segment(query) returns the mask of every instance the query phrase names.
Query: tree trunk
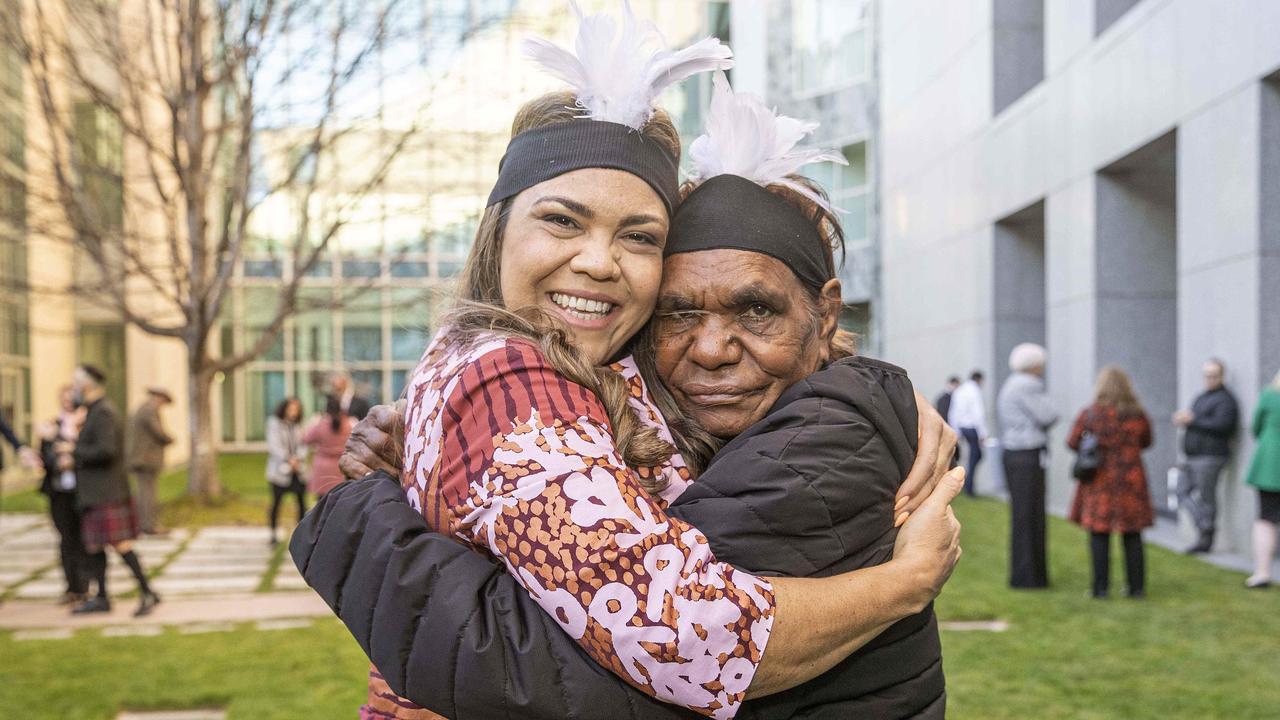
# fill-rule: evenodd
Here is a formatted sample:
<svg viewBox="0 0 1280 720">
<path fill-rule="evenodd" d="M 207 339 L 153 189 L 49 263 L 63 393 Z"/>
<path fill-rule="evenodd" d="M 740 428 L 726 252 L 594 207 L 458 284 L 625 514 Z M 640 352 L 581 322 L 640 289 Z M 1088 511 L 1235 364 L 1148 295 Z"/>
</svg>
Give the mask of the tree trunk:
<svg viewBox="0 0 1280 720">
<path fill-rule="evenodd" d="M 193 366 L 189 372 L 189 408 L 190 454 L 188 480 L 188 495 L 206 501 L 219 498 L 222 492 L 217 463 L 217 446 L 215 438 L 211 404 L 213 374 Z"/>
</svg>

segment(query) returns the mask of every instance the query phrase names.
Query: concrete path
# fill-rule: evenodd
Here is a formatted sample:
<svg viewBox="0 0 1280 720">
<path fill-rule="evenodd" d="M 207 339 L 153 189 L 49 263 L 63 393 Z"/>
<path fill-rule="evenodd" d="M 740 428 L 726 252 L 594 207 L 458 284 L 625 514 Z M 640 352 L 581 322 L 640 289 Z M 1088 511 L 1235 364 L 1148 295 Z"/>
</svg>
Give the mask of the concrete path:
<svg viewBox="0 0 1280 720">
<path fill-rule="evenodd" d="M 8 513 L 0 516 L 0 599 L 0 629 L 31 631 L 50 629 L 117 626 L 122 624 L 150 626 L 268 621 L 329 615 L 329 609 L 307 587 L 282 548 L 278 566 L 273 565 L 278 550 L 269 545 L 266 527 L 209 527 L 193 532 L 179 529 L 164 537 L 144 537 L 134 544 L 152 585 L 164 600 L 149 617 L 138 619 L 131 617 L 138 601 L 123 594 L 136 592 L 136 584 L 128 570 L 114 553 L 108 550 L 110 562 L 107 584 L 113 598 L 113 612 L 86 616 L 71 616 L 67 607 L 54 604 L 66 588 L 58 558 L 58 538 L 46 515 Z"/>
</svg>

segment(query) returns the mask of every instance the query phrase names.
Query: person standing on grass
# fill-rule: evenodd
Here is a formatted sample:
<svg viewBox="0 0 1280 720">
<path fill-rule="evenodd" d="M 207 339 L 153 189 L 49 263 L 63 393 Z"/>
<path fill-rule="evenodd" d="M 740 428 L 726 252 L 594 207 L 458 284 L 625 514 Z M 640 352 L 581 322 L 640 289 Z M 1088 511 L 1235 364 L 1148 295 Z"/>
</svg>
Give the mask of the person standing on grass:
<svg viewBox="0 0 1280 720">
<path fill-rule="evenodd" d="M 1108 365 L 1099 372 L 1093 403 L 1078 415 L 1067 441 L 1069 449 L 1078 450 L 1086 431 L 1098 439 L 1099 464 L 1092 481 L 1078 483 L 1068 518 L 1088 531 L 1093 574 L 1092 597 L 1105 599 L 1109 593 L 1110 535 L 1117 532 L 1123 536 L 1128 594 L 1131 598 L 1145 598 L 1145 562 L 1141 531 L 1153 524 L 1153 514 L 1142 452 L 1152 444 L 1151 424 L 1134 392 L 1128 375 L 1117 365 Z"/>
<path fill-rule="evenodd" d="M 162 408 L 173 401 L 167 389 L 152 386 L 147 389 L 148 397 L 130 418 L 127 439 L 128 468 L 135 480 L 138 496 L 137 506 L 141 531 L 145 534 L 153 535 L 167 533 L 156 522 L 157 506 L 156 489 L 159 473 L 164 469 L 164 448 L 175 440 L 165 430 L 160 414 Z"/>
<path fill-rule="evenodd" d="M 1221 360 L 1211 359 L 1203 365 L 1205 389 L 1194 401 L 1190 410 L 1183 409 L 1173 413 L 1172 420 L 1174 424 L 1185 429 L 1183 444 L 1186 459 L 1181 473 L 1177 494 L 1180 507 L 1187 509 L 1199 533 L 1198 541 L 1186 550 L 1187 554 L 1208 553 L 1212 547 L 1216 524 L 1216 488 L 1220 476 L 1229 459 L 1231 440 L 1239 426 L 1239 413 L 1237 400 L 1224 383 L 1225 367 Z"/>
<path fill-rule="evenodd" d="M 61 457 L 55 448 L 60 441 L 74 443 L 85 417 L 85 410 L 74 405 L 72 387 L 66 386 L 60 390 L 61 412 L 53 421 L 41 424 L 37 432 L 40 439 L 40 451 L 44 467 L 44 477 L 39 491 L 48 498 L 51 520 L 60 537 L 60 560 L 67 587 L 59 605 L 77 605 L 85 601 L 88 588 L 88 579 L 85 574 L 85 557 L 81 535 L 81 518 L 77 506 L 76 479 L 74 471 L 59 469 L 68 463 L 59 462 Z"/>
<path fill-rule="evenodd" d="M 97 595 L 73 609 L 74 614 L 108 612 L 111 608 L 107 590 L 107 564 L 106 547 L 112 547 L 132 572 L 140 590 L 140 603 L 134 615 L 140 617 L 149 614 L 161 598 L 151 590 L 140 560 L 132 548 L 139 531 L 139 525 L 125 469 L 124 428 L 117 412 L 105 397 L 104 373 L 92 365 L 81 365 L 74 371 L 72 387 L 76 404 L 86 408 L 84 424 L 74 444 L 61 440 L 55 450 L 64 455 L 61 469 L 75 471 L 79 508 L 82 515 L 82 540 L 88 557 L 87 566 L 89 575 L 97 580 Z"/>
<path fill-rule="evenodd" d="M 1013 349 L 1008 360 L 1012 372 L 998 394 L 997 413 L 1001 429 L 1002 461 L 1010 497 L 1011 519 L 1010 586 L 1016 588 L 1043 588 L 1048 586 L 1046 550 L 1045 477 L 1048 429 L 1059 420 L 1059 416 L 1046 392 L 1043 377 L 1046 360 L 1046 349 L 1035 343 L 1023 343 Z"/>
<path fill-rule="evenodd" d="M 968 381 L 961 385 L 952 393 L 947 418 L 950 425 L 961 434 L 967 446 L 965 464 L 966 473 L 964 488 L 965 493 L 971 497 L 976 496 L 976 469 L 983 456 L 982 445 L 987 435 L 985 406 L 981 387 L 984 377 L 981 371 L 973 370 Z"/>
<path fill-rule="evenodd" d="M 352 418 L 343 411 L 339 398 L 332 395 L 327 398 L 325 413 L 314 421 L 303 436 L 302 441 L 314 451 L 307 490 L 318 496 L 322 496 L 345 478 L 338 466 L 338 462 L 353 425 Z"/>
<path fill-rule="evenodd" d="M 1267 588 L 1271 583 L 1271 568 L 1277 545 L 1277 525 L 1280 521 L 1280 372 L 1277 373 L 1271 384 L 1263 390 L 1253 415 L 1251 431 L 1256 441 L 1256 447 L 1246 478 L 1246 483 L 1255 487 L 1259 497 L 1259 516 L 1253 527 L 1254 572 L 1245 582 L 1246 587 L 1252 589 Z"/>
<path fill-rule="evenodd" d="M 298 397 L 289 397 L 281 402 L 272 416 L 267 419 L 266 434 L 268 453 L 266 476 L 272 492 L 272 502 L 269 514 L 269 524 L 271 531 L 270 545 L 275 546 L 278 540 L 276 531 L 281 500 L 287 495 L 294 494 L 297 505 L 297 516 L 300 521 L 305 514 L 305 486 L 302 479 L 304 473 L 307 449 L 303 441 L 302 406 Z"/>
</svg>

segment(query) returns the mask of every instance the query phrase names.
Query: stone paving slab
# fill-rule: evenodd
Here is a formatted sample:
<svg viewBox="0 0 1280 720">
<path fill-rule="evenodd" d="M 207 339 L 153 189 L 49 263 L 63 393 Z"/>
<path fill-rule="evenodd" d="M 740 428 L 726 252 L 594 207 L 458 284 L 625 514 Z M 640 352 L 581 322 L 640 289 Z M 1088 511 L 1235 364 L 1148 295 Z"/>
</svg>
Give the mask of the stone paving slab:
<svg viewBox="0 0 1280 720">
<path fill-rule="evenodd" d="M 296 619 L 263 620 L 259 621 L 255 624 L 255 629 L 262 631 L 269 631 L 286 630 L 308 628 L 312 626 L 313 622 L 311 619 L 300 618 Z"/>
<path fill-rule="evenodd" d="M 21 585 L 15 592 L 15 596 L 22 599 L 47 599 L 60 598 L 66 590 L 65 581 L 58 579 L 48 579 L 42 578 Z"/>
<path fill-rule="evenodd" d="M 167 578 L 184 577 L 218 577 L 251 575 L 260 578 L 267 570 L 267 562 L 210 564 L 198 563 L 190 563 L 181 558 L 180 560 L 166 567 L 162 575 Z"/>
<path fill-rule="evenodd" d="M 0 569 L 0 587 L 6 587 L 16 583 L 29 577 L 32 573 L 32 571 Z"/>
<path fill-rule="evenodd" d="M 235 626 L 232 622 L 218 622 L 216 623 L 197 623 L 179 626 L 179 633 L 186 635 L 204 634 L 218 632 L 228 632 L 234 630 Z"/>
<path fill-rule="evenodd" d="M 282 573 L 277 575 L 274 579 L 273 584 L 273 588 L 277 590 L 286 590 L 293 591 L 310 589 L 302 576 L 295 573 L 289 574 Z"/>
<path fill-rule="evenodd" d="M 68 639 L 72 637 L 74 633 L 73 628 L 54 628 L 52 629 L 18 631 L 14 633 L 13 638 L 16 641 L 45 640 L 57 640 Z"/>
<path fill-rule="evenodd" d="M 1009 623 L 1004 620 L 990 620 L 988 621 L 948 621 L 940 623 L 940 627 L 944 630 L 956 631 L 1003 632 L 1009 630 Z"/>
<path fill-rule="evenodd" d="M 139 625 L 133 626 L 124 625 L 116 626 L 104 627 L 101 632 L 102 636 L 107 637 L 149 637 L 158 636 L 163 633 L 163 627 L 158 625 Z"/>
<path fill-rule="evenodd" d="M 250 592 L 256 589 L 261 581 L 260 576 L 199 577 L 176 577 L 170 578 L 163 575 L 151 583 L 156 592 L 160 594 L 186 595 L 231 592 Z"/>
<path fill-rule="evenodd" d="M 319 596 L 312 593 L 246 593 L 202 596 L 197 598 L 166 597 L 149 616 L 133 619 L 136 601 L 113 602 L 112 612 L 73 616 L 66 607 L 60 607 L 47 602 L 16 600 L 0 605 L 0 630 L 27 630 L 49 628 L 107 627 L 112 626 L 174 625 L 216 622 L 249 622 L 284 618 L 315 617 L 331 617 L 331 611 Z"/>
<path fill-rule="evenodd" d="M 164 711 L 129 712 L 123 712 L 117 716 L 116 720 L 226 720 L 227 714 L 226 710 L 208 709 L 200 710 Z"/>
</svg>

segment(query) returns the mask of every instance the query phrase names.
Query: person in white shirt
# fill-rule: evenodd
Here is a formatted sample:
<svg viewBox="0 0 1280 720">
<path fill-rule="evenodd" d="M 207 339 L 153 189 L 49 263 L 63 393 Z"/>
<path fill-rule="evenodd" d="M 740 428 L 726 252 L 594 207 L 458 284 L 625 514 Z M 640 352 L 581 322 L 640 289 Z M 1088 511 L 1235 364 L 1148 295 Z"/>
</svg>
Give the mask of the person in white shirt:
<svg viewBox="0 0 1280 720">
<path fill-rule="evenodd" d="M 986 412 L 981 387 L 984 377 L 981 371 L 976 370 L 971 373 L 970 378 L 952 393 L 948 417 L 948 423 L 959 432 L 965 441 L 967 448 L 965 463 L 966 472 L 964 490 L 969 496 L 976 496 L 975 485 L 976 469 L 983 456 L 982 444 L 987 435 L 986 420 Z"/>
</svg>

